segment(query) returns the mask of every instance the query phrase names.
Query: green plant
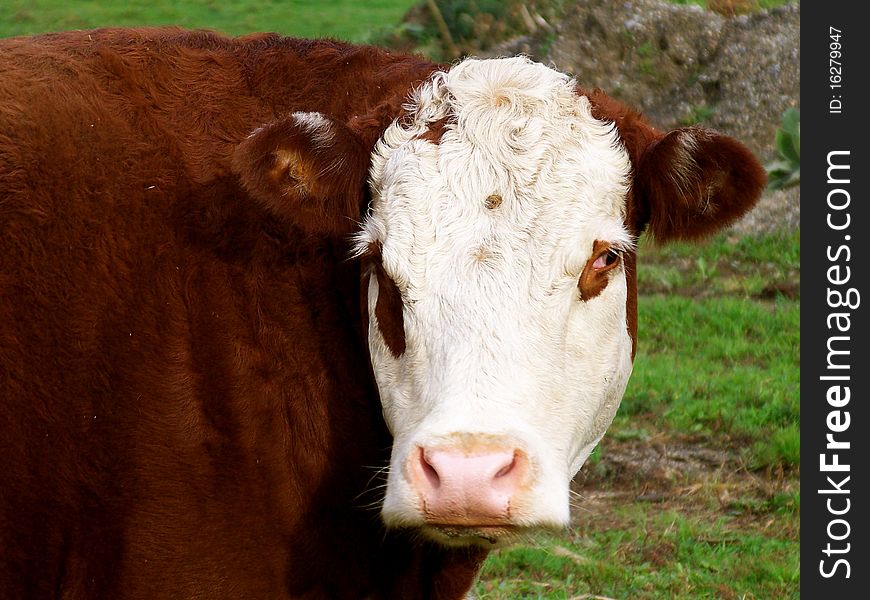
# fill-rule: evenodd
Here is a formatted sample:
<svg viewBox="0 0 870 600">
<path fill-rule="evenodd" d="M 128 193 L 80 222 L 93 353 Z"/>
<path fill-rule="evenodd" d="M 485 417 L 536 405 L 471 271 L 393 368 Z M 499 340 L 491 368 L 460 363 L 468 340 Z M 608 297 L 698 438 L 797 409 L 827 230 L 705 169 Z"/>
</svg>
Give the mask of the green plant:
<svg viewBox="0 0 870 600">
<path fill-rule="evenodd" d="M 707 105 L 696 105 L 691 107 L 691 109 L 688 114 L 684 115 L 679 121 L 681 125 L 686 126 L 695 125 L 702 122 L 707 121 L 712 117 L 715 112 L 715 108 Z"/>
<path fill-rule="evenodd" d="M 543 39 L 539 44 L 537 52 L 539 57 L 545 57 L 549 54 L 550 49 L 555 42 L 557 37 L 555 32 L 549 32 Z"/>
<path fill-rule="evenodd" d="M 708 262 L 702 254 L 695 261 L 697 275 L 702 282 L 706 281 L 714 277 L 719 273 L 715 265 Z"/>
<path fill-rule="evenodd" d="M 645 42 L 639 46 L 636 51 L 639 58 L 638 67 L 639 72 L 645 75 L 650 76 L 654 75 L 655 67 L 654 62 L 655 54 L 656 54 L 655 50 L 650 42 Z"/>
<path fill-rule="evenodd" d="M 800 111 L 795 108 L 789 108 L 783 114 L 781 127 L 777 129 L 775 136 L 775 146 L 779 158 L 766 165 L 769 181 L 768 186 L 772 189 L 780 189 L 799 184 L 800 180 Z"/>
</svg>

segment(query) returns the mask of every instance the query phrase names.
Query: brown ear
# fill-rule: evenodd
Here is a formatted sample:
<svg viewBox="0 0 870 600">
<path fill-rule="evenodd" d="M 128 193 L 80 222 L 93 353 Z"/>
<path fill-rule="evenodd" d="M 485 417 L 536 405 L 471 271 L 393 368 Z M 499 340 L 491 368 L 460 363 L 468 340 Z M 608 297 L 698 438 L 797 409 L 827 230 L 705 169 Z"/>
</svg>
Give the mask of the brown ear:
<svg viewBox="0 0 870 600">
<path fill-rule="evenodd" d="M 357 135 L 346 126 L 319 113 L 297 112 L 257 129 L 236 148 L 232 158 L 232 167 L 244 188 L 271 213 L 310 232 L 331 235 L 349 234 L 357 229 L 364 195 L 370 155 Z"/>
<path fill-rule="evenodd" d="M 759 198 L 766 182 L 766 172 L 748 149 L 733 138 L 697 127 L 690 127 L 675 130 L 653 142 L 643 153 L 636 168 L 633 190 L 637 230 L 642 230 L 646 224 L 658 242 L 699 239 L 729 225 L 749 210 Z"/>
</svg>

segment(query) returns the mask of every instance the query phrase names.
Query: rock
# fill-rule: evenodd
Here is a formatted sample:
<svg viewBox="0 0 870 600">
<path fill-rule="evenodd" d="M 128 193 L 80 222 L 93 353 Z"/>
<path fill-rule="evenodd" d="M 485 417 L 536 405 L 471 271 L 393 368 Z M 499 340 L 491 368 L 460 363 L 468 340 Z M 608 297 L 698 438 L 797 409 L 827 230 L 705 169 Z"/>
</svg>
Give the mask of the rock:
<svg viewBox="0 0 870 600">
<path fill-rule="evenodd" d="M 773 142 L 776 129 L 781 123 L 782 114 L 787 108 L 799 106 L 800 92 L 800 4 L 790 4 L 770 11 L 755 13 L 726 20 L 723 37 L 715 59 L 700 77 L 699 84 L 710 91 L 706 99 L 715 110 L 708 121 L 709 125 L 741 140 L 766 161 L 774 157 Z"/>
<path fill-rule="evenodd" d="M 782 190 L 767 190 L 755 208 L 731 227 L 735 233 L 744 234 L 773 233 L 777 231 L 788 231 L 800 229 L 800 188 L 797 186 Z"/>
</svg>

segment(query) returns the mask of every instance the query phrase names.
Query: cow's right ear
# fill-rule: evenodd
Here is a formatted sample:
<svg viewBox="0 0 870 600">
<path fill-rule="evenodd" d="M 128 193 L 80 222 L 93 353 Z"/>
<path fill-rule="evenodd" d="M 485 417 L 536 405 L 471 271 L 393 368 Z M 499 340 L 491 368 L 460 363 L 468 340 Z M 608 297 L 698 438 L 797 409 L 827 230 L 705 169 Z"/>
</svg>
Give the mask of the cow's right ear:
<svg viewBox="0 0 870 600">
<path fill-rule="evenodd" d="M 270 213 L 307 231 L 322 235 L 345 235 L 357 231 L 371 156 L 357 135 L 344 124 L 317 112 L 295 112 L 290 115 L 258 128 L 239 144 L 232 155 L 232 168 L 244 188 Z"/>
</svg>

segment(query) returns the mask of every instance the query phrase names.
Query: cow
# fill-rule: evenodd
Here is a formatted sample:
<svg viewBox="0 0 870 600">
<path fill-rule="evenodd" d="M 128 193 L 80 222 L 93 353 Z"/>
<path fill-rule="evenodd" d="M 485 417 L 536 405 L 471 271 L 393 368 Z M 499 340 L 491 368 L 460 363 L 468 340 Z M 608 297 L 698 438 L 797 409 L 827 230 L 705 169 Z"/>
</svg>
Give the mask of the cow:
<svg viewBox="0 0 870 600">
<path fill-rule="evenodd" d="M 765 174 L 749 150 L 730 137 L 694 126 L 663 133 L 617 100 L 527 58 L 465 59 L 448 66 L 367 46 L 257 34 L 236 38 L 173 27 L 66 32 L 0 40 L 0 554 L 0 597 L 37 599 L 460 598 L 467 593 L 487 552 L 537 528 L 560 529 L 569 523 L 569 484 L 610 424 L 629 378 L 637 337 L 636 242 L 643 231 L 660 242 L 699 239 L 733 222 L 755 203 L 764 184 Z"/>
</svg>

